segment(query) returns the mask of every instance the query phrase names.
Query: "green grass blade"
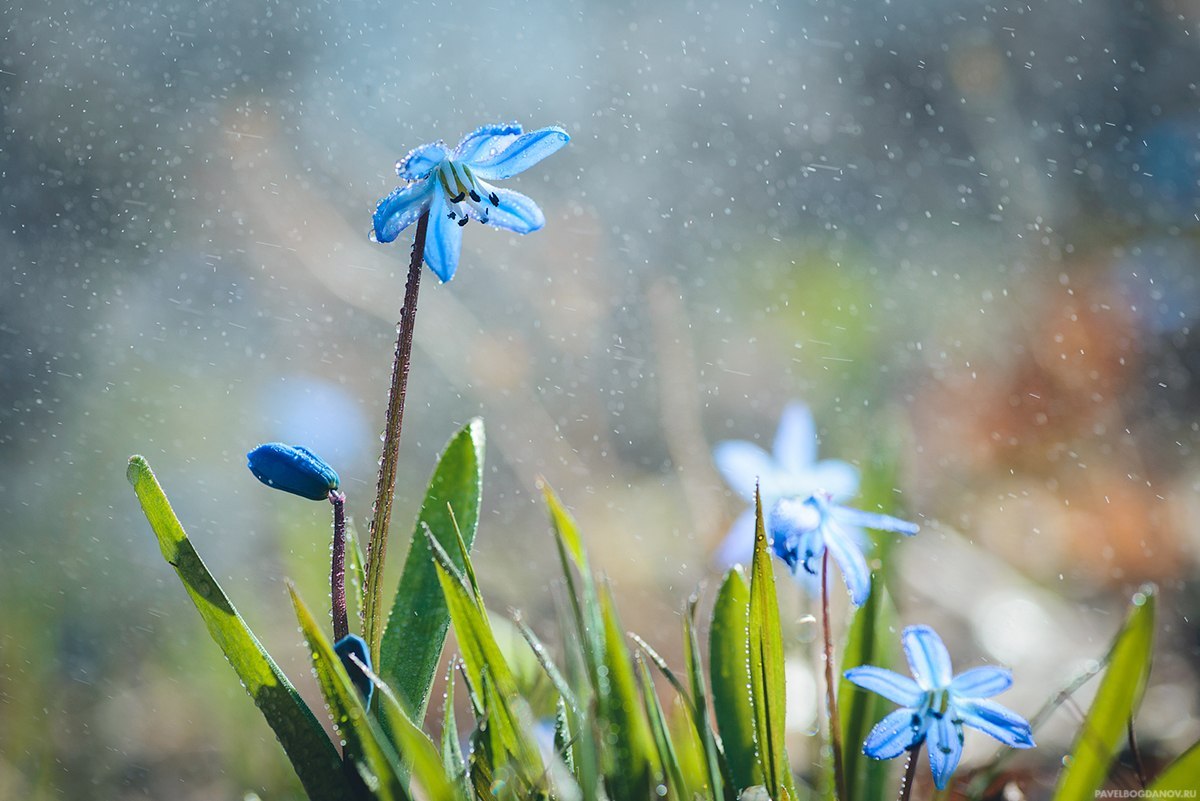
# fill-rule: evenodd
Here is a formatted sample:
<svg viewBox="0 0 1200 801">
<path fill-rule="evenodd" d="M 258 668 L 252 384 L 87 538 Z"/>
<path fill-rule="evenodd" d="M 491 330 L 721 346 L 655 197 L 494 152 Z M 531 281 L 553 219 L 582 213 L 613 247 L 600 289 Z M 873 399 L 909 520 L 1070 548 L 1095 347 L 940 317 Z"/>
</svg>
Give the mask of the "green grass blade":
<svg viewBox="0 0 1200 801">
<path fill-rule="evenodd" d="M 760 495 L 756 492 L 756 534 L 751 577 L 749 611 L 749 655 L 751 698 L 761 767 L 767 792 L 773 801 L 790 801 L 797 797 L 785 748 L 785 683 L 783 642 L 773 567 L 764 529 Z"/>
<path fill-rule="evenodd" d="M 377 669 L 384 682 L 393 687 L 412 720 L 419 722 L 424 718 L 429 694 L 443 647 L 450 620 L 434 566 L 425 532 L 427 528 L 448 553 L 458 556 L 459 531 L 468 549 L 473 542 L 477 528 L 481 496 L 484 449 L 484 428 L 481 420 L 473 419 L 451 439 L 441 457 L 430 482 L 416 522 L 409 550 L 381 642 Z M 462 570 L 462 560 L 456 557 L 453 562 Z"/>
<path fill-rule="evenodd" d="M 862 753 L 862 746 L 873 726 L 895 707 L 879 694 L 864 690 L 843 678 L 839 682 L 838 704 L 844 741 L 843 754 L 847 797 L 864 801 L 889 801 L 895 790 L 889 783 L 889 762 L 869 758 Z M 842 661 L 842 671 L 862 665 L 870 665 L 891 668 L 898 658 L 894 628 L 896 613 L 882 581 L 876 575 L 869 598 L 856 612 L 847 634 Z"/>
<path fill-rule="evenodd" d="M 684 801 L 690 797 L 687 791 L 687 787 L 663 709 L 655 691 L 655 687 L 648 668 L 640 657 L 637 661 L 644 703 L 652 737 L 656 747 L 659 760 L 664 769 L 668 798 Z"/>
<path fill-rule="evenodd" d="M 749 628 L 750 590 L 740 567 L 734 567 L 726 573 L 717 595 L 712 615 L 709 640 L 709 653 L 714 713 L 735 791 L 763 784 L 764 778 L 755 740 L 756 722 L 751 695 Z"/>
<path fill-rule="evenodd" d="M 691 694 L 690 711 L 695 730 L 703 749 L 707 781 L 707 794 L 714 799 L 724 798 L 728 801 L 736 801 L 737 794 L 732 785 L 731 778 L 717 739 L 710 725 L 708 706 L 708 689 L 705 681 L 695 620 L 698 597 L 694 595 L 689 600 L 683 623 L 685 646 L 685 654 Z"/>
<path fill-rule="evenodd" d="M 201 616 L 211 636 L 221 649 L 249 694 L 266 719 L 292 763 L 307 794 L 315 801 L 344 798 L 350 788 L 337 751 L 315 716 L 234 608 L 191 544 L 147 462 L 139 455 L 129 460 L 127 477 L 157 538 L 164 559 L 173 566 Z"/>
<path fill-rule="evenodd" d="M 606 733 L 608 759 L 604 771 L 611 797 L 618 799 L 650 798 L 658 768 L 654 741 L 643 711 L 629 652 L 624 641 L 610 594 L 605 587 L 600 589 L 599 602 L 603 628 L 606 675 L 599 697 L 602 730 Z"/>
<path fill-rule="evenodd" d="M 572 710 L 579 710 L 579 704 L 574 692 L 563 674 L 554 662 L 544 644 L 524 621 L 518 619 L 516 623 L 520 632 L 529 646 L 541 667 L 550 680 L 558 694 L 560 700 L 569 705 Z"/>
<path fill-rule="evenodd" d="M 1052 801 L 1092 801 L 1105 780 L 1112 762 L 1126 737 L 1128 724 L 1137 710 L 1150 672 L 1155 617 L 1156 597 L 1154 588 L 1148 586 L 1135 595 L 1125 624 L 1116 637 L 1109 656 L 1109 663 L 1094 700 L 1078 734 L 1066 767 L 1061 776 Z"/>
<path fill-rule="evenodd" d="M 466 762 L 461 748 L 454 706 L 455 682 L 453 670 L 447 673 L 445 699 L 443 712 L 442 759 L 446 769 L 450 771 L 453 780 L 464 798 L 470 798 L 470 785 Z"/>
<path fill-rule="evenodd" d="M 1185 791 L 1195 791 L 1200 785 L 1200 742 L 1197 742 L 1169 765 L 1152 781 L 1145 794 L 1147 798 L 1159 797 L 1164 798 L 1173 797 L 1186 799 Z"/>
<path fill-rule="evenodd" d="M 340 735 L 346 742 L 346 754 L 358 771 L 372 797 L 381 801 L 405 801 L 408 797 L 405 787 L 404 772 L 399 759 L 379 727 L 368 714 L 358 693 L 329 640 L 321 630 L 315 618 L 296 592 L 295 587 L 289 583 L 288 589 L 302 631 L 309 648 L 318 681 Z"/>
</svg>

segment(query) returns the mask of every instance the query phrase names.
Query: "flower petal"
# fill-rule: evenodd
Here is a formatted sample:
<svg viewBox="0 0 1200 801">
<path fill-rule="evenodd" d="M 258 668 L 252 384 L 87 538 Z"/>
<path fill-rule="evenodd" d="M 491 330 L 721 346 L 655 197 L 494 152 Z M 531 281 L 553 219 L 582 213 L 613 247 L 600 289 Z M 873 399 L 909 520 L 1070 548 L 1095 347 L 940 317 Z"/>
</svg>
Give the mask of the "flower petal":
<svg viewBox="0 0 1200 801">
<path fill-rule="evenodd" d="M 511 177 L 527 169 L 558 150 L 569 142 L 569 136 L 561 127 L 552 126 L 525 134 L 519 137 L 498 154 L 488 159 L 470 165 L 474 173 L 485 180 L 499 180 Z"/>
<path fill-rule="evenodd" d="M 363 697 L 365 706 L 369 708 L 374 686 L 371 680 L 362 670 L 363 665 L 369 670 L 372 666 L 368 648 L 365 641 L 356 635 L 348 634 L 334 644 L 334 650 L 354 685 Z M 362 664 L 356 664 L 355 659 Z"/>
<path fill-rule="evenodd" d="M 373 217 L 373 232 L 376 242 L 387 243 L 395 240 L 402 231 L 419 218 L 421 214 L 429 205 L 432 183 L 427 180 L 417 183 L 400 187 L 379 201 Z"/>
<path fill-rule="evenodd" d="M 773 479 L 776 472 L 775 464 L 771 458 L 762 448 L 748 441 L 736 440 L 721 442 L 714 448 L 713 457 L 717 468 L 731 489 L 746 500 L 754 502 L 756 484 L 765 479 Z"/>
<path fill-rule="evenodd" d="M 841 570 L 851 598 L 851 602 L 856 606 L 861 606 L 867 599 L 870 593 L 871 576 L 864 555 L 848 534 L 833 520 L 828 520 L 823 528 L 825 545 Z"/>
<path fill-rule="evenodd" d="M 756 521 L 755 509 L 751 506 L 737 517 L 725 538 L 719 546 L 713 557 L 715 564 L 723 570 L 735 564 L 742 564 L 749 565 L 752 560 Z"/>
<path fill-rule="evenodd" d="M 462 229 L 456 220 L 449 218 L 444 193 L 440 191 L 434 192 L 430 208 L 430 219 L 424 251 L 424 260 L 443 283 L 451 280 L 457 268 L 461 250 Z"/>
<path fill-rule="evenodd" d="M 992 666 L 982 666 L 967 670 L 957 675 L 948 686 L 958 699 L 978 699 L 991 697 L 1008 689 L 1012 684 L 1012 674 L 1008 669 Z"/>
<path fill-rule="evenodd" d="M 808 491 L 823 491 L 827 493 L 835 500 L 849 498 L 857 492 L 860 480 L 859 472 L 857 468 L 841 460 L 823 460 L 810 468 L 809 473 L 811 486 Z"/>
<path fill-rule="evenodd" d="M 785 409 L 780 419 L 773 446 L 773 453 L 775 460 L 785 471 L 799 473 L 807 471 L 816 460 L 817 450 L 816 432 L 811 414 L 806 406 L 800 403 L 791 403 Z"/>
<path fill-rule="evenodd" d="M 962 751 L 962 736 L 961 727 L 955 724 L 948 715 L 934 720 L 927 733 L 927 749 L 929 753 L 929 759 L 935 783 L 938 790 L 944 790 L 961 757 Z"/>
<path fill-rule="evenodd" d="M 876 693 L 901 706 L 915 708 L 919 706 L 925 694 L 918 685 L 910 678 L 889 670 L 873 666 L 865 665 L 847 670 L 844 675 L 847 680 L 866 690 Z"/>
<path fill-rule="evenodd" d="M 863 753 L 870 757 L 881 760 L 891 759 L 899 755 L 917 743 L 921 737 L 921 728 L 914 709 L 903 708 L 894 711 L 885 716 L 869 733 L 863 745 Z"/>
<path fill-rule="evenodd" d="M 471 163 L 491 158 L 499 153 L 522 133 L 522 127 L 516 122 L 502 124 L 493 124 L 482 126 L 463 137 L 454 150 L 452 158 L 457 161 Z"/>
<path fill-rule="evenodd" d="M 396 164 L 396 172 L 400 177 L 410 181 L 425 179 L 433 169 L 449 155 L 443 142 L 439 141 L 422 145 L 414 149 Z"/>
<path fill-rule="evenodd" d="M 911 536 L 919 531 L 918 525 L 887 515 L 859 510 L 847 507 L 839 506 L 833 508 L 833 514 L 839 520 L 848 524 L 883 531 L 895 532 Z"/>
<path fill-rule="evenodd" d="M 1023 718 L 1007 708 L 993 701 L 983 699 L 957 700 L 955 707 L 963 723 L 984 732 L 1008 746 L 1015 748 L 1029 748 L 1034 747 L 1030 724 Z"/>
<path fill-rule="evenodd" d="M 941 639 L 933 629 L 927 626 L 920 625 L 907 627 L 902 634 L 902 642 L 913 676 L 923 690 L 940 690 L 946 688 L 952 680 L 952 667 L 949 655 Z"/>
<path fill-rule="evenodd" d="M 485 198 L 478 204 L 471 204 L 471 216 L 489 225 L 521 234 L 527 234 L 538 230 L 544 226 L 545 218 L 541 209 L 533 200 L 522 194 L 514 191 L 490 187 L 484 183 L 484 189 L 489 189 L 500 202 L 496 205 L 492 205 L 489 198 Z M 484 215 L 480 214 L 476 207 L 484 208 Z"/>
</svg>

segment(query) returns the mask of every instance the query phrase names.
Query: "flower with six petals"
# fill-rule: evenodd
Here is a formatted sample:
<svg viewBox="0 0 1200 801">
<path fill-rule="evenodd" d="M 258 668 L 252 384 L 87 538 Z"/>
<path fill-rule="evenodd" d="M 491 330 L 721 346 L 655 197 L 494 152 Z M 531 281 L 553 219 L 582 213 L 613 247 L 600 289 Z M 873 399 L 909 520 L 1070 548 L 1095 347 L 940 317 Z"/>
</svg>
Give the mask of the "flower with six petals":
<svg viewBox="0 0 1200 801">
<path fill-rule="evenodd" d="M 945 788 L 961 757 L 964 725 L 980 730 L 1012 748 L 1034 748 L 1030 725 L 1024 718 L 990 699 L 1012 686 L 1012 674 L 1007 669 L 991 666 L 976 667 L 954 676 L 948 652 L 938 634 L 929 626 L 910 626 L 903 631 L 902 640 L 913 678 L 874 666 L 859 666 L 845 672 L 846 679 L 864 689 L 877 693 L 901 706 L 881 720 L 869 734 L 864 744 L 863 753 L 875 759 L 890 759 L 923 743 L 928 743 L 929 761 L 936 786 L 940 791 Z"/>
<path fill-rule="evenodd" d="M 830 493 L 818 492 L 804 499 L 785 498 L 777 502 L 770 514 L 768 525 L 774 551 L 789 567 L 795 576 L 802 570 L 811 576 L 819 576 L 826 548 L 841 570 L 853 604 L 860 607 L 870 594 L 870 572 L 858 541 L 860 527 L 911 535 L 919 532 L 919 526 L 887 515 L 862 511 L 833 504 Z"/>
<path fill-rule="evenodd" d="M 517 123 L 486 125 L 465 136 L 452 151 L 441 140 L 416 148 L 396 165 L 397 174 L 408 182 L 378 202 L 373 218 L 373 240 L 384 243 L 394 241 L 401 232 L 428 211 L 429 223 L 423 254 L 424 260 L 443 283 L 450 280 L 456 271 L 461 250 L 462 228 L 471 219 L 524 235 L 543 227 L 546 219 L 537 204 L 523 194 L 493 186 L 490 182 L 502 180 L 520 173 L 563 147 L 570 139 L 561 127 L 553 126 L 526 133 Z"/>
<path fill-rule="evenodd" d="M 754 502 L 756 482 L 762 497 L 763 510 L 770 511 L 781 498 L 794 497 L 804 498 L 819 491 L 827 492 L 835 499 L 849 498 L 858 490 L 859 476 L 856 468 L 841 460 L 817 460 L 817 437 L 812 416 L 806 406 L 800 403 L 790 403 L 783 412 L 770 454 L 753 442 L 738 440 L 721 442 L 714 450 L 714 462 L 729 486 L 750 505 L 735 521 L 725 539 L 719 547 L 715 559 L 722 567 L 749 562 L 753 551 L 755 520 Z"/>
</svg>

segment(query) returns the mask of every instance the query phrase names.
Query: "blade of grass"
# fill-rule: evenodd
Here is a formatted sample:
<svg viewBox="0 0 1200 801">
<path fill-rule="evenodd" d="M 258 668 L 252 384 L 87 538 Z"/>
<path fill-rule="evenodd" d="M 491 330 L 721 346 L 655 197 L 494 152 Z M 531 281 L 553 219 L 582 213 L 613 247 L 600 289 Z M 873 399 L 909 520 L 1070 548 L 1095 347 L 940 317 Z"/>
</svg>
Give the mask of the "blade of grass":
<svg viewBox="0 0 1200 801">
<path fill-rule="evenodd" d="M 443 718 L 442 743 L 442 759 L 446 769 L 450 771 L 452 778 L 460 793 L 465 798 L 470 798 L 470 783 L 465 759 L 461 749 L 454 706 L 455 684 L 453 668 L 447 674 Z"/>
<path fill-rule="evenodd" d="M 733 789 L 738 792 L 752 786 L 762 785 L 765 781 L 755 740 L 756 722 L 751 694 L 749 627 L 750 589 L 739 565 L 727 572 L 719 589 L 713 610 L 709 639 L 709 653 L 714 713 L 732 780 Z"/>
<path fill-rule="evenodd" d="M 666 781 L 667 797 L 681 801 L 689 798 L 687 787 L 671 737 L 664 712 L 655 691 L 654 684 L 645 662 L 639 657 L 637 661 L 641 682 L 642 694 L 653 740 L 656 746 L 659 762 L 663 765 Z"/>
<path fill-rule="evenodd" d="M 1200 784 L 1200 742 L 1197 742 L 1169 765 L 1153 780 L 1144 794 L 1147 798 L 1186 798 L 1186 792 L 1194 792 Z"/>
<path fill-rule="evenodd" d="M 697 736 L 703 748 L 708 783 L 707 792 L 713 799 L 724 798 L 728 801 L 736 801 L 736 791 L 733 787 L 729 770 L 719 743 L 710 725 L 707 700 L 708 691 L 704 676 L 695 621 L 698 596 L 693 595 L 689 600 L 683 622 L 685 653 L 691 698 L 691 713 Z"/>
<path fill-rule="evenodd" d="M 476 418 L 463 427 L 447 444 L 431 479 L 415 525 L 411 543 L 380 645 L 377 663 L 382 679 L 393 688 L 412 719 L 419 722 L 424 719 L 429 694 L 448 630 L 450 619 L 435 570 L 425 531 L 429 531 L 448 553 L 456 555 L 452 562 L 461 570 L 463 566 L 457 543 L 460 534 L 469 549 L 476 535 L 481 497 L 484 450 L 484 430 L 482 421 Z"/>
<path fill-rule="evenodd" d="M 1096 695 L 1080 730 L 1053 797 L 1053 801 L 1092 801 L 1105 780 L 1112 762 L 1126 736 L 1128 722 L 1134 717 L 1146 685 L 1151 664 L 1156 602 L 1156 590 L 1148 585 L 1135 595 L 1126 622 L 1116 637 L 1109 656 L 1109 664 Z"/>
<path fill-rule="evenodd" d="M 339 733 L 346 741 L 345 754 L 357 769 L 373 798 L 383 801 L 406 801 L 409 797 L 405 789 L 404 771 L 398 757 L 379 727 L 368 714 L 361 697 L 348 675 L 340 659 L 309 609 L 300 598 L 293 585 L 289 583 L 288 588 L 298 621 L 309 648 L 317 679 Z"/>
<path fill-rule="evenodd" d="M 347 795 L 350 788 L 336 749 L 317 719 L 235 609 L 192 545 L 147 462 L 139 455 L 129 459 L 127 477 L 157 538 L 164 559 L 173 566 L 211 635 L 272 729 L 293 765 L 306 793 L 313 799 L 338 799 Z"/>
</svg>

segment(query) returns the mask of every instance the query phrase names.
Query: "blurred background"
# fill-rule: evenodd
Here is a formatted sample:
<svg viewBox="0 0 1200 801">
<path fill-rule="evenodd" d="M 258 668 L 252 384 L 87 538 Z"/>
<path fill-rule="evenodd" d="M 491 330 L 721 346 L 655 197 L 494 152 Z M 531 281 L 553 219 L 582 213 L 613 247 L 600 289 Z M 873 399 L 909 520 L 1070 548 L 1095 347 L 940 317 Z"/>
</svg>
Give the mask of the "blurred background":
<svg viewBox="0 0 1200 801">
<path fill-rule="evenodd" d="M 895 460 L 894 509 L 925 528 L 902 548 L 892 591 L 903 622 L 937 626 L 961 667 L 992 661 L 1013 667 L 1018 684 L 1002 701 L 1027 715 L 1103 653 L 1135 588 L 1152 580 L 1163 590 L 1155 672 L 1138 725 L 1149 763 L 1174 755 L 1198 737 L 1200 526 L 1200 87 L 1200 6 L 1182 0 L 996 5 L 974 2 L 517 2 L 44 2 L 0 9 L 0 253 L 0 798 L 300 798 L 287 762 L 162 560 L 123 473 L 130 453 L 148 457 L 197 546 L 251 625 L 314 704 L 318 702 L 282 582 L 291 576 L 313 600 L 326 590 L 328 509 L 266 490 L 245 469 L 245 452 L 263 440 L 305 443 L 338 468 L 355 518 L 368 517 L 410 234 L 388 247 L 367 240 L 373 204 L 397 184 L 392 165 L 412 147 L 496 121 L 565 126 L 570 147 L 508 184 L 541 202 L 547 228 L 527 238 L 470 225 L 456 280 L 441 287 L 427 271 L 421 296 L 395 518 L 401 543 L 442 444 L 471 416 L 485 417 L 490 446 L 477 563 L 494 609 L 516 608 L 553 643 L 556 565 L 535 481 L 544 475 L 579 516 L 595 559 L 613 579 L 624 623 L 678 661 L 680 605 L 699 585 L 714 590 L 713 552 L 743 505 L 711 466 L 711 446 L 727 438 L 769 442 L 788 401 L 807 402 L 817 421 L 822 454 L 871 468 Z M 806 600 L 790 587 L 781 599 L 796 646 L 790 672 L 796 768 L 810 771 L 816 697 Z M 1068 703 L 1017 765 L 1030 798 L 1048 789 L 1080 716 Z M 981 735 L 968 738 L 967 766 L 992 752 Z"/>
</svg>

